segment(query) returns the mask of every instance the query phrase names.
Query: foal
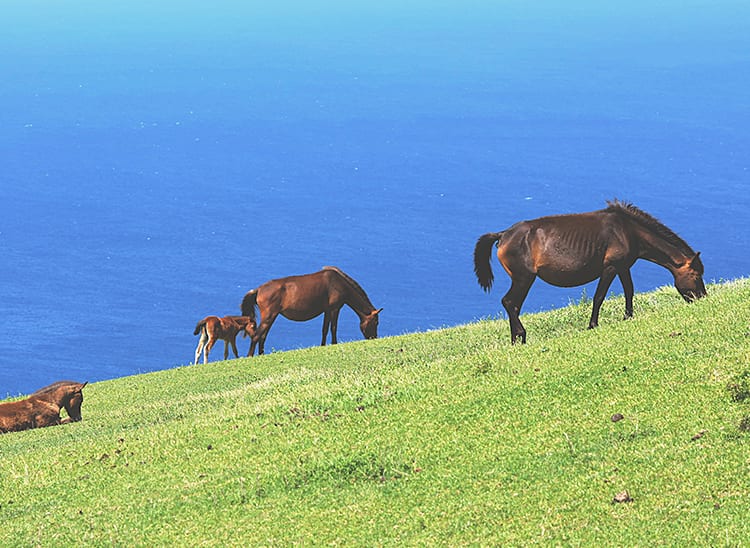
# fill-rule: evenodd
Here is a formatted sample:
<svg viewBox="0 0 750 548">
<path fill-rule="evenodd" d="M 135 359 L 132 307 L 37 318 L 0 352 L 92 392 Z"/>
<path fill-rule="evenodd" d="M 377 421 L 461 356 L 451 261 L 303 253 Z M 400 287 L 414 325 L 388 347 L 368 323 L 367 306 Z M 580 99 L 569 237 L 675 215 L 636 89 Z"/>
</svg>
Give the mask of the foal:
<svg viewBox="0 0 750 548">
<path fill-rule="evenodd" d="M 82 389 L 88 384 L 71 381 L 59 381 L 38 390 L 25 399 L 6 403 L 0 403 L 0 433 L 12 432 L 55 425 L 81 421 L 81 407 L 83 400 Z M 67 418 L 61 420 L 60 411 L 64 408 L 68 414 Z"/>
<path fill-rule="evenodd" d="M 245 316 L 226 316 L 222 318 L 215 316 L 208 316 L 197 323 L 194 331 L 194 335 L 202 334 L 195 352 L 195 358 L 194 363 L 197 363 L 202 350 L 205 364 L 208 360 L 208 356 L 216 341 L 220 339 L 224 341 L 224 360 L 228 359 L 229 344 L 231 344 L 233 352 L 236 358 L 239 357 L 236 345 L 236 338 L 240 331 L 243 331 L 243 336 L 249 336 L 251 337 L 255 335 L 256 323 L 252 318 Z"/>
</svg>

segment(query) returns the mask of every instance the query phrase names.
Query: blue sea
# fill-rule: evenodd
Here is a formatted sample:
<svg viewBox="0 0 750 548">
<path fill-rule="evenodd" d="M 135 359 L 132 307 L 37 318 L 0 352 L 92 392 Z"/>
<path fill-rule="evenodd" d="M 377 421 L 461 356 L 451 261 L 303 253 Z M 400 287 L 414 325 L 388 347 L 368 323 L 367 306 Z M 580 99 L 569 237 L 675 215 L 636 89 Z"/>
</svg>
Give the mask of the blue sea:
<svg viewBox="0 0 750 548">
<path fill-rule="evenodd" d="M 0 298 L 3 313 L 0 396 L 27 393 L 59 379 L 96 381 L 190 364 L 197 342 L 192 328 L 205 315 L 237 314 L 243 293 L 270 279 L 337 265 L 361 283 L 381 313 L 380 335 L 391 336 L 504 316 L 499 300 L 510 283 L 493 257 L 497 281 L 489 296 L 480 289 L 473 274 L 472 252 L 477 236 L 537 216 L 601 209 L 612 197 L 632 202 L 662 220 L 703 255 L 707 282 L 749 276 L 750 164 L 750 2 L 683 0 L 616 2 L 558 1 L 272 2 L 130 2 L 5 0 L 0 11 Z M 265 349 L 279 351 L 319 344 L 322 318 L 300 324 L 279 318 L 270 333 Z M 536 281 L 523 312 L 559 307 L 592 292 L 594 285 L 565 290 Z M 641 260 L 632 275 L 638 292 L 673 283 L 668 271 Z M 345 307 L 340 319 L 339 341 L 361 340 L 355 314 Z"/>
</svg>

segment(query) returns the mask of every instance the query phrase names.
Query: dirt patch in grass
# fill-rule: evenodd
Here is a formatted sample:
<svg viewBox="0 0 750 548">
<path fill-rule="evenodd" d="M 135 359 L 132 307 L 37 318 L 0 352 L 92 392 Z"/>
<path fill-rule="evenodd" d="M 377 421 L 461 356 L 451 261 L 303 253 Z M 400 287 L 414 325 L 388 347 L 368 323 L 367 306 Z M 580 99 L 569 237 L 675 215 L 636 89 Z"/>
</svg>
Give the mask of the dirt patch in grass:
<svg viewBox="0 0 750 548">
<path fill-rule="evenodd" d="M 730 380 L 726 387 L 731 397 L 732 401 L 740 403 L 750 399 L 750 371 L 746 370 L 741 373 Z"/>
</svg>

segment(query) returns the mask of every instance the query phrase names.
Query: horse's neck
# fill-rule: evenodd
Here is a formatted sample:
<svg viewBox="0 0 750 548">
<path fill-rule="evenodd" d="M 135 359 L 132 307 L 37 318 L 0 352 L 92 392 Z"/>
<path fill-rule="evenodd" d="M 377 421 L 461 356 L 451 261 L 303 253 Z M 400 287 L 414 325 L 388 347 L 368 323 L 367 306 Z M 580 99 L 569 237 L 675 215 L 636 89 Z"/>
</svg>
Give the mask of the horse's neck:
<svg viewBox="0 0 750 548">
<path fill-rule="evenodd" d="M 638 227 L 638 234 L 641 248 L 639 256 L 644 259 L 657 264 L 673 271 L 690 258 L 682 248 L 670 242 L 655 232 L 643 227 Z"/>
<path fill-rule="evenodd" d="M 32 397 L 28 400 L 33 403 L 37 406 L 42 407 L 48 409 L 52 413 L 59 413 L 62 407 L 63 407 L 62 403 L 51 401 L 37 397 Z"/>
<path fill-rule="evenodd" d="M 347 296 L 344 302 L 361 318 L 367 315 L 374 310 L 373 306 L 366 295 L 365 295 L 357 288 L 352 286 L 346 279 L 341 282 L 348 288 Z"/>
<path fill-rule="evenodd" d="M 365 299 L 355 293 L 353 293 L 344 301 L 361 319 L 368 315 L 372 311 L 372 307 L 368 305 Z"/>
</svg>

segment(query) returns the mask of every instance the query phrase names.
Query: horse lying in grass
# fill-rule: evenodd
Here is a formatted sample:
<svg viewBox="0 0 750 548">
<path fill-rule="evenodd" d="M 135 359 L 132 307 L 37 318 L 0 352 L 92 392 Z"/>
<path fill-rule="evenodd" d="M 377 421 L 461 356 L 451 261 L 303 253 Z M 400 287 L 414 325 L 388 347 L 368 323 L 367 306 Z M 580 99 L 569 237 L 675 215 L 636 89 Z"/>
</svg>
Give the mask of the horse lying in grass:
<svg viewBox="0 0 750 548">
<path fill-rule="evenodd" d="M 207 363 L 210 351 L 218 340 L 224 340 L 224 360 L 228 360 L 228 354 L 230 343 L 236 359 L 239 357 L 236 345 L 236 337 L 242 330 L 243 336 L 248 336 L 252 337 L 255 335 L 256 323 L 254 319 L 246 316 L 226 316 L 222 318 L 215 316 L 209 316 L 198 322 L 194 331 L 194 335 L 201 334 L 198 345 L 196 349 L 194 363 L 197 363 L 202 350 L 203 352 L 203 364 Z"/>
<path fill-rule="evenodd" d="M 44 427 L 80 421 L 82 419 L 81 410 L 83 399 L 82 389 L 87 383 L 80 383 L 72 381 L 59 381 L 38 390 L 25 399 L 17 401 L 0 404 L 0 433 L 12 432 Z M 59 413 L 64 408 L 69 416 L 62 420 Z"/>
<path fill-rule="evenodd" d="M 531 286 L 537 277 L 555 286 L 572 287 L 588 283 L 599 278 L 593 301 L 593 308 L 588 328 L 597 327 L 600 308 L 615 276 L 619 277 L 624 290 L 626 319 L 632 316 L 634 289 L 630 270 L 637 259 L 644 259 L 664 267 L 672 273 L 677 290 L 688 303 L 707 295 L 703 280 L 704 267 L 699 255 L 683 240 L 657 219 L 633 205 L 614 200 L 609 202 L 607 209 L 586 213 L 551 216 L 520 222 L 501 232 L 483 234 L 477 241 L 474 253 L 474 269 L 480 286 L 487 292 L 492 286 L 494 278 L 489 258 L 494 244 L 497 248 L 497 256 L 502 266 L 511 278 L 511 287 L 501 301 L 509 317 L 512 344 L 520 337 L 522 343 L 526 343 L 526 331 L 519 319 L 520 310 Z"/>
<path fill-rule="evenodd" d="M 255 318 L 256 307 L 260 310 L 261 321 L 252 341 L 248 355 L 252 357 L 257 344 L 259 353 L 263 355 L 265 342 L 268 332 L 279 314 L 293 321 L 307 321 L 324 313 L 321 346 L 325 346 L 329 328 L 331 333 L 331 344 L 337 344 L 337 326 L 340 309 L 347 304 L 360 318 L 360 330 L 366 339 L 377 339 L 377 331 L 381 309 L 375 309 L 366 293 L 357 282 L 337 267 L 325 266 L 320 272 L 271 280 L 250 291 L 245 295 L 241 304 L 241 311 L 243 315 Z"/>
</svg>

